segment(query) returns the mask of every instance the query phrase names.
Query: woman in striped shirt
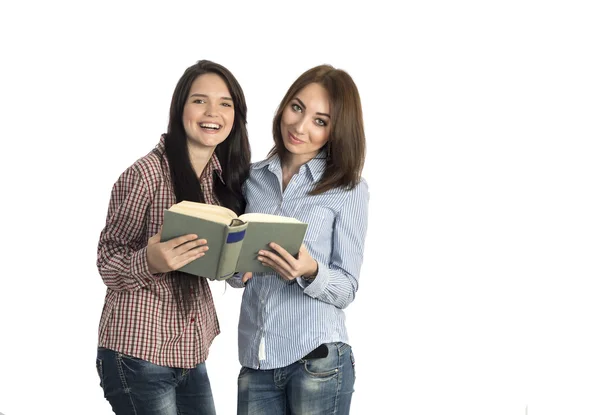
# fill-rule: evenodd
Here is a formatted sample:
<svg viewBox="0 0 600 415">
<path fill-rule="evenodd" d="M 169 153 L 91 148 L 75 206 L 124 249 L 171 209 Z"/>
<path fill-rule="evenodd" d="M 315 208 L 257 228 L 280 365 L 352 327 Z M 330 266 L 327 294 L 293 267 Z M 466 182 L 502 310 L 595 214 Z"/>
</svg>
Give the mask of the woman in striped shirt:
<svg viewBox="0 0 600 415">
<path fill-rule="evenodd" d="M 259 251 L 258 259 L 274 270 L 270 273 L 248 273 L 229 279 L 232 285 L 245 286 L 239 322 L 239 357 L 242 367 L 238 380 L 238 414 L 348 414 L 354 385 L 354 360 L 345 325 L 344 309 L 353 301 L 357 290 L 367 226 L 368 187 L 361 175 L 365 152 L 365 141 L 360 98 L 355 83 L 345 71 L 324 65 L 309 69 L 293 83 L 281 102 L 273 122 L 274 146 L 266 160 L 252 165 L 244 189 L 247 203 L 246 212 L 261 212 L 294 217 L 309 224 L 303 244 L 296 258 L 274 243 L 271 251 Z"/>
<path fill-rule="evenodd" d="M 96 364 L 104 394 L 116 414 L 175 415 L 182 413 L 214 414 L 215 410 L 205 362 L 211 342 L 220 331 L 208 281 L 176 270 L 203 255 L 207 247 L 201 235 L 188 235 L 161 242 L 160 233 L 164 210 L 179 201 L 186 200 L 224 205 L 238 213 L 244 212 L 245 204 L 241 186 L 248 176 L 250 155 L 246 126 L 246 104 L 242 89 L 230 71 L 218 64 L 203 60 L 188 68 L 178 82 L 172 97 L 168 130 L 149 154 L 138 160 L 121 175 L 113 187 L 105 226 L 100 235 L 97 264 L 107 292 L 99 327 L 98 350 Z"/>
</svg>

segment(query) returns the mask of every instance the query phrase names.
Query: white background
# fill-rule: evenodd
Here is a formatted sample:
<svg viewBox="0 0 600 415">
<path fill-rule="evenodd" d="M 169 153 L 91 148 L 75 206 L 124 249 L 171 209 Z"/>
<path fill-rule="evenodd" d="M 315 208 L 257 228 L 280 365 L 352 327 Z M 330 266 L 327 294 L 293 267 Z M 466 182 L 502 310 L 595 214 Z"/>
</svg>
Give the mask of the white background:
<svg viewBox="0 0 600 415">
<path fill-rule="evenodd" d="M 240 81 L 248 100 L 248 124 L 254 162 L 264 157 L 271 145 L 271 121 L 277 105 L 292 81 L 309 67 L 326 62 L 350 72 L 361 93 L 368 147 L 364 176 L 370 184 L 371 197 L 366 254 L 356 301 L 347 309 L 347 321 L 358 365 L 352 414 L 434 414 L 539 415 L 600 413 L 599 264 L 600 232 L 600 148 L 600 16 L 592 1 L 413 1 L 391 6 L 383 2 L 204 2 L 187 2 L 60 2 L 3 2 L 0 8 L 0 111 L 3 245 L 0 284 L 0 411 L 6 415 L 69 414 L 110 414 L 110 407 L 103 397 L 95 367 L 97 328 L 105 291 L 95 265 L 97 240 L 104 222 L 112 185 L 124 169 L 151 150 L 166 129 L 171 93 L 184 70 L 199 59 L 211 59 L 228 67 Z M 237 323 L 241 293 L 221 283 L 211 283 L 222 330 L 212 346 L 207 363 L 219 414 L 235 414 L 237 373 Z"/>
</svg>

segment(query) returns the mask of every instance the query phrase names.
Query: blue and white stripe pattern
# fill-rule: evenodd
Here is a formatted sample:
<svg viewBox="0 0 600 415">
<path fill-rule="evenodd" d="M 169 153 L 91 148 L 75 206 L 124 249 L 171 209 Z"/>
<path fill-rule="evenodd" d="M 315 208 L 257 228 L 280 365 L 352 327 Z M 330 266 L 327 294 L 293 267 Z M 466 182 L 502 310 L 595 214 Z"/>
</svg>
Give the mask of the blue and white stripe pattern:
<svg viewBox="0 0 600 415">
<path fill-rule="evenodd" d="M 284 367 L 300 359 L 321 344 L 339 341 L 349 343 L 343 309 L 353 301 L 358 287 L 359 274 L 363 259 L 364 242 L 367 228 L 368 186 L 363 179 L 353 190 L 333 189 L 319 195 L 307 195 L 324 173 L 325 165 L 324 154 L 320 155 L 303 165 L 282 193 L 282 173 L 280 161 L 277 156 L 252 165 L 249 178 L 245 184 L 247 204 L 246 212 L 256 212 L 276 214 L 294 217 L 309 224 L 304 242 L 311 256 L 318 262 L 319 270 L 315 280 L 309 283 L 299 277 L 290 283 L 274 273 L 255 273 L 246 286 L 242 301 L 239 325 L 239 357 L 241 365 L 256 369 L 271 369 Z M 239 285 L 241 280 L 237 277 L 230 280 L 231 285 Z"/>
</svg>

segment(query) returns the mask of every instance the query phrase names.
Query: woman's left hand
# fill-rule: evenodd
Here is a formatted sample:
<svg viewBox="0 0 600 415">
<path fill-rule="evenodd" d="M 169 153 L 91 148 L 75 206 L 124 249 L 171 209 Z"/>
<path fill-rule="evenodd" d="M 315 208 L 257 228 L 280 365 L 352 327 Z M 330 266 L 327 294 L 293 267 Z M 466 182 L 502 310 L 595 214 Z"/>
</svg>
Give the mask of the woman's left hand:
<svg viewBox="0 0 600 415">
<path fill-rule="evenodd" d="M 301 245 L 297 260 L 283 248 L 275 243 L 268 245 L 277 252 L 276 253 L 263 250 L 259 251 L 258 259 L 262 264 L 271 268 L 285 279 L 290 281 L 303 276 L 308 278 L 316 276 L 318 269 L 318 265 L 308 252 L 304 244 Z"/>
</svg>

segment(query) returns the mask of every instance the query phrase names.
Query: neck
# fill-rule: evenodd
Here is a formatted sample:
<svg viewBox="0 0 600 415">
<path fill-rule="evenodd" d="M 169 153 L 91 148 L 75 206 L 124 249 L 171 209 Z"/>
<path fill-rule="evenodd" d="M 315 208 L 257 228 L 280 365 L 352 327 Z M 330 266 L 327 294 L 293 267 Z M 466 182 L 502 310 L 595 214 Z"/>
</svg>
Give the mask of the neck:
<svg viewBox="0 0 600 415">
<path fill-rule="evenodd" d="M 282 188 L 285 192 L 285 189 L 294 175 L 299 172 L 301 166 L 309 161 L 317 155 L 315 154 L 308 154 L 298 155 L 287 152 L 285 156 L 281 161 L 282 171 Z"/>
<path fill-rule="evenodd" d="M 200 177 L 208 163 L 211 158 L 214 151 L 215 147 L 208 147 L 195 145 L 188 143 L 188 153 L 190 160 L 192 166 L 197 176 Z"/>
<path fill-rule="evenodd" d="M 317 154 L 303 154 L 299 155 L 287 152 L 282 162 L 282 171 L 289 173 L 291 175 L 298 173 L 301 166 L 306 163 L 313 159 Z"/>
</svg>

